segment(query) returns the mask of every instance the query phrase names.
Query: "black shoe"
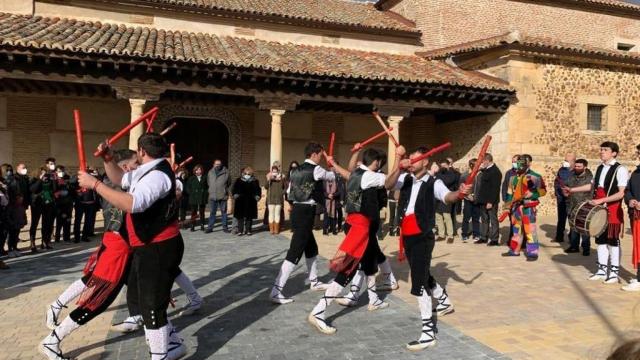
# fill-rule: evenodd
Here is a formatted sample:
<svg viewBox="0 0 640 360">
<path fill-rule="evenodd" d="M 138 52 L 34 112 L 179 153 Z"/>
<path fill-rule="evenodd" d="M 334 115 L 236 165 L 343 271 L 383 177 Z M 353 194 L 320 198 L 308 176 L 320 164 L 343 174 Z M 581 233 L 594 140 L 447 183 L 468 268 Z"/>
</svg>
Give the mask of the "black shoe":
<svg viewBox="0 0 640 360">
<path fill-rule="evenodd" d="M 223 229 L 223 232 L 226 233 L 230 233 L 232 232 L 228 229 Z"/>
<path fill-rule="evenodd" d="M 201 224 L 200 231 L 204 231 L 203 232 L 205 231 L 205 227 L 206 226 L 202 225 Z"/>
<path fill-rule="evenodd" d="M 44 247 L 49 250 L 53 249 L 54 248 L 50 245 L 48 244 Z"/>
<path fill-rule="evenodd" d="M 212 229 L 209 229 L 209 228 L 204 231 L 206 234 L 212 233 Z"/>
<path fill-rule="evenodd" d="M 487 246 L 498 246 L 500 245 L 498 241 L 489 241 L 487 244 Z"/>
<path fill-rule="evenodd" d="M 583 248 L 582 255 L 585 256 L 590 256 L 590 249 L 588 248 L 584 249 Z"/>
<path fill-rule="evenodd" d="M 550 242 L 560 243 L 564 242 L 564 239 L 555 239 Z"/>
<path fill-rule="evenodd" d="M 191 232 L 195 232 L 196 231 L 194 226 L 191 226 L 190 230 Z"/>
<path fill-rule="evenodd" d="M 527 256 L 526 259 L 526 261 L 531 262 L 536 261 L 538 260 L 538 256 Z"/>
<path fill-rule="evenodd" d="M 324 234 L 322 235 L 328 235 L 328 230 L 327 229 L 323 229 L 322 233 Z"/>
<path fill-rule="evenodd" d="M 520 255 L 520 253 L 513 253 L 510 249 L 509 251 L 501 254 L 501 256 L 506 257 L 519 257 Z"/>
<path fill-rule="evenodd" d="M 578 248 L 569 247 L 564 250 L 565 253 L 576 253 L 580 251 Z"/>
<path fill-rule="evenodd" d="M 487 240 L 485 239 L 478 239 L 473 242 L 475 244 L 480 244 L 487 243 Z"/>
<path fill-rule="evenodd" d="M 336 229 L 335 228 L 332 232 L 333 235 L 338 235 L 338 230 Z"/>
</svg>

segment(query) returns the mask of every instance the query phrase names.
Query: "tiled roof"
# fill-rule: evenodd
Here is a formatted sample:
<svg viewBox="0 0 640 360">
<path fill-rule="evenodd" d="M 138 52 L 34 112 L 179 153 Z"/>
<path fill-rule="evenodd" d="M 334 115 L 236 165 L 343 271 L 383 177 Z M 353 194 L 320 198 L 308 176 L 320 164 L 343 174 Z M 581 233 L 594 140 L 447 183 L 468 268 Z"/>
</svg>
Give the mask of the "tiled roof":
<svg viewBox="0 0 640 360">
<path fill-rule="evenodd" d="M 603 56 L 622 61 L 627 60 L 640 60 L 640 53 L 601 48 L 582 44 L 578 44 L 558 41 L 551 38 L 525 36 L 517 32 L 511 32 L 506 34 L 479 40 L 469 42 L 453 46 L 424 52 L 417 53 L 417 55 L 422 56 L 428 59 L 441 59 L 453 56 L 477 52 L 485 50 L 514 45 L 519 45 L 528 48 L 538 48 L 545 49 L 549 51 L 562 51 L 585 56 Z"/>
<path fill-rule="evenodd" d="M 413 26 L 409 20 L 403 19 L 397 14 L 376 9 L 372 3 L 364 3 L 345 0 L 134 0 L 132 4 L 144 4 L 154 6 L 164 6 L 183 7 L 190 10 L 223 11 L 240 15 L 254 15 L 275 16 L 284 19 L 304 20 L 326 24 L 334 24 L 379 29 L 404 31 L 419 34 L 418 30 Z M 129 3 L 129 0 L 118 0 L 124 3 Z"/>
<path fill-rule="evenodd" d="M 379 80 L 405 83 L 450 85 L 484 89 L 511 90 L 508 86 L 502 81 L 452 67 L 440 61 L 431 61 L 415 55 L 398 55 L 338 48 L 273 42 L 261 40 L 201 33 L 176 32 L 144 27 L 128 27 L 123 25 L 34 16 L 25 16 L 0 13 L 0 50 L 9 47 L 25 48 L 29 50 L 52 50 L 75 54 L 102 54 L 133 59 L 141 61 L 148 60 L 235 67 L 311 76 L 371 80 Z"/>
<path fill-rule="evenodd" d="M 640 5 L 634 4 L 626 1 L 618 0 L 550 0 L 550 3 L 554 1 L 558 3 L 571 4 L 578 6 L 582 5 L 585 6 L 591 5 L 596 6 L 603 8 L 607 8 L 615 10 L 623 10 L 636 12 L 640 12 Z M 400 0 L 378 0 L 374 6 L 379 9 L 386 8 L 392 6 Z M 514 0 L 519 1 L 521 0 Z"/>
</svg>

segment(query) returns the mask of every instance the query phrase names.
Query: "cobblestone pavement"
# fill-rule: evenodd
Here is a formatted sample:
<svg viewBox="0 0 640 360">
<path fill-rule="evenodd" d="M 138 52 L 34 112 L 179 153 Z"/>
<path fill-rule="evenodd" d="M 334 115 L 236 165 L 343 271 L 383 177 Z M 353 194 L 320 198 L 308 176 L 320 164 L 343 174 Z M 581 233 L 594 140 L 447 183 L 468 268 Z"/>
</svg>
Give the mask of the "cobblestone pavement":
<svg viewBox="0 0 640 360">
<path fill-rule="evenodd" d="M 404 349 L 404 344 L 418 336 L 420 323 L 418 310 L 392 295 L 388 299 L 392 305 L 386 310 L 371 313 L 366 310 L 366 300 L 360 307 L 345 309 L 336 304 L 330 308 L 328 320 L 339 329 L 335 336 L 322 335 L 310 327 L 305 318 L 323 293 L 310 291 L 303 285 L 306 268 L 303 260 L 290 279 L 285 292 L 296 300 L 293 304 L 278 306 L 268 302 L 268 294 L 288 246 L 288 240 L 283 237 L 275 237 L 263 232 L 249 237 L 237 237 L 216 232 L 210 234 L 183 232 L 186 239 L 186 248 L 182 269 L 191 278 L 205 300 L 205 304 L 197 315 L 172 319 L 189 347 L 186 359 L 418 359 L 502 359 L 506 358 L 448 325 L 440 324 L 439 343 L 434 349 L 418 353 L 410 353 Z M 147 359 L 147 349 L 142 332 L 131 335 L 109 333 L 102 359 Z M 325 260 L 319 264 L 323 280 L 330 280 Z M 185 297 L 177 289 L 178 307 L 185 305 Z M 118 321 L 126 316 L 126 309 L 119 309 L 115 317 Z M 176 308 L 171 315 L 178 314 Z"/>
</svg>

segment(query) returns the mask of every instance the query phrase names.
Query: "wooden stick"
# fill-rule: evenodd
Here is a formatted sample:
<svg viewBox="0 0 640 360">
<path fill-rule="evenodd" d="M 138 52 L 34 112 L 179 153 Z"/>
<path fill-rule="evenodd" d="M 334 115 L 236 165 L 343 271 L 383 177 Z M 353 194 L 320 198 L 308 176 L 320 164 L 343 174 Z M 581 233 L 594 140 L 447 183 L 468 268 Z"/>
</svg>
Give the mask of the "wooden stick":
<svg viewBox="0 0 640 360">
<path fill-rule="evenodd" d="M 133 128 L 137 126 L 155 113 L 158 112 L 159 108 L 155 107 L 150 110 L 142 115 L 137 119 L 132 122 L 126 126 L 114 135 L 109 139 L 107 141 L 107 145 L 109 146 L 114 144 L 120 139 L 129 133 Z M 101 156 L 104 152 L 98 150 L 94 152 L 94 156 L 97 157 Z"/>
<path fill-rule="evenodd" d="M 172 130 L 178 125 L 176 124 L 178 123 L 174 122 L 172 124 L 163 130 L 160 134 L 162 136 L 164 136 Z"/>
<path fill-rule="evenodd" d="M 425 159 L 435 154 L 443 151 L 447 149 L 451 146 L 451 142 L 447 142 L 434 148 L 430 150 L 426 153 L 419 156 L 413 159 L 411 159 L 411 164 L 413 164 L 417 162 Z"/>
<path fill-rule="evenodd" d="M 178 165 L 177 168 L 178 169 L 184 166 L 193 161 L 193 156 L 191 156 L 189 157 Z"/>
<path fill-rule="evenodd" d="M 351 149 L 352 153 L 357 151 L 361 149 L 365 146 L 386 135 L 387 135 L 387 131 L 385 130 L 371 137 L 360 143 L 359 142 L 360 147 L 359 148 L 355 146 Z M 393 130 L 393 126 L 388 129 Z"/>
<path fill-rule="evenodd" d="M 332 132 L 330 137 L 329 150 L 329 156 L 332 157 L 333 157 L 334 151 L 335 135 L 335 132 Z"/>
<path fill-rule="evenodd" d="M 175 165 L 176 154 L 175 149 L 175 143 L 171 143 L 170 146 L 170 156 L 169 161 L 172 167 Z"/>
<path fill-rule="evenodd" d="M 86 172 L 87 167 L 86 162 L 84 145 L 83 140 L 82 128 L 82 124 L 79 110 L 75 109 L 73 112 L 74 116 L 75 127 L 76 135 L 77 149 L 79 164 L 79 170 Z"/>
<path fill-rule="evenodd" d="M 476 162 L 472 171 L 469 175 L 464 184 L 468 186 L 472 184 L 479 171 L 485 155 L 492 139 L 491 135 L 487 135 L 481 148 Z M 463 200 L 465 194 L 459 192 L 458 198 Z"/>
<path fill-rule="evenodd" d="M 395 137 L 391 132 L 392 129 L 389 127 L 387 127 L 384 121 L 379 115 L 377 112 L 373 112 L 372 114 L 380 124 L 385 131 L 396 147 L 397 147 L 401 146 Z"/>
</svg>

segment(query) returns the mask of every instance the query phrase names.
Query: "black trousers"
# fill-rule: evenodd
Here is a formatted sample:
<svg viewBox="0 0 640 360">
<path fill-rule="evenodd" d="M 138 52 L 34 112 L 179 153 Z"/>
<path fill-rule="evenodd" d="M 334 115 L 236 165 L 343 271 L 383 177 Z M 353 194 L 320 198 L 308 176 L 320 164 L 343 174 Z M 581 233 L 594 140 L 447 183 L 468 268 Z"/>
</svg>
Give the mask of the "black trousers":
<svg viewBox="0 0 640 360">
<path fill-rule="evenodd" d="M 205 212 L 206 204 L 202 204 L 204 205 L 192 205 L 191 208 L 191 227 L 193 228 L 195 225 L 194 216 L 197 214 L 199 217 L 201 226 L 205 226 L 206 224 Z"/>
<path fill-rule="evenodd" d="M 237 218 L 238 224 L 238 232 L 239 234 L 246 233 L 251 233 L 252 231 L 252 219 L 248 218 Z"/>
<path fill-rule="evenodd" d="M 598 245 L 620 246 L 620 242 L 619 238 L 609 238 L 608 236 L 608 232 L 606 229 L 601 235 L 595 238 L 595 243 Z"/>
<path fill-rule="evenodd" d="M 430 270 L 432 255 L 435 243 L 435 239 L 433 235 L 428 235 L 421 234 L 417 235 L 404 237 L 405 251 L 407 259 L 409 264 L 411 276 L 411 294 L 420 297 L 425 289 L 431 295 L 431 290 L 435 285 L 435 281 L 430 274 Z"/>
<path fill-rule="evenodd" d="M 318 247 L 313 233 L 313 229 L 316 213 L 316 205 L 300 204 L 294 203 L 291 214 L 291 221 L 293 233 L 289 249 L 285 259 L 297 265 L 303 254 L 308 258 L 312 258 L 318 256 Z"/>
<path fill-rule="evenodd" d="M 107 297 L 105 301 L 99 307 L 94 310 L 91 310 L 80 306 L 73 310 L 69 315 L 71 319 L 79 325 L 83 325 L 87 323 L 105 311 L 115 300 L 126 282 L 127 277 L 126 273 L 118 284 Z M 92 274 L 90 274 L 83 277 L 81 281 L 86 284 Z"/>
<path fill-rule="evenodd" d="M 41 218 L 42 218 L 42 227 L 41 231 L 42 235 L 42 244 L 48 244 L 51 240 L 53 233 L 55 222 L 55 205 L 51 203 L 52 204 L 34 204 L 31 208 L 31 214 L 32 216 L 30 230 L 30 238 L 33 242 L 35 240 L 37 228 Z"/>
<path fill-rule="evenodd" d="M 179 267 L 184 251 L 183 238 L 179 235 L 171 239 L 134 248 L 131 261 L 128 279 L 127 300 L 130 314 L 141 314 L 145 327 L 149 329 L 159 329 L 167 324 L 167 309 L 171 295 L 171 289 L 174 281 L 181 271 Z"/>
<path fill-rule="evenodd" d="M 368 241 L 363 256 L 358 265 L 357 270 L 360 270 L 364 272 L 366 276 L 374 276 L 378 271 L 378 264 L 384 261 L 386 259 L 379 246 L 379 245 L 376 233 L 380 223 L 379 221 L 374 221 L 369 225 Z M 334 281 L 344 287 L 348 285 L 356 274 L 356 270 L 350 273 L 338 273 L 334 279 Z M 348 233 L 350 226 L 345 223 L 345 231 Z M 382 261 L 380 260 L 382 255 Z"/>
<path fill-rule="evenodd" d="M 482 222 L 480 228 L 480 237 L 482 240 L 486 240 L 494 242 L 499 242 L 499 225 L 497 211 L 497 206 L 495 205 L 490 209 L 486 209 L 486 204 L 480 204 L 480 214 Z"/>
<path fill-rule="evenodd" d="M 564 197 L 560 197 L 557 201 L 557 222 L 555 239 L 560 241 L 564 240 L 565 231 L 568 214 L 567 211 L 567 199 Z"/>
<path fill-rule="evenodd" d="M 76 241 L 83 240 L 83 241 L 93 234 L 93 230 L 95 226 L 96 212 L 97 210 L 95 204 L 91 204 L 77 203 L 75 207 L 74 232 L 74 237 Z M 84 226 L 81 227 L 83 218 L 84 220 Z"/>
<path fill-rule="evenodd" d="M 70 235 L 71 227 L 71 222 L 73 210 L 73 204 L 65 204 L 63 205 L 56 205 L 56 212 L 55 241 L 57 242 L 60 240 L 61 232 L 63 232 L 63 240 L 67 242 L 71 240 L 71 233 Z"/>
</svg>

